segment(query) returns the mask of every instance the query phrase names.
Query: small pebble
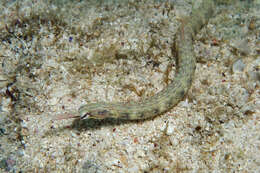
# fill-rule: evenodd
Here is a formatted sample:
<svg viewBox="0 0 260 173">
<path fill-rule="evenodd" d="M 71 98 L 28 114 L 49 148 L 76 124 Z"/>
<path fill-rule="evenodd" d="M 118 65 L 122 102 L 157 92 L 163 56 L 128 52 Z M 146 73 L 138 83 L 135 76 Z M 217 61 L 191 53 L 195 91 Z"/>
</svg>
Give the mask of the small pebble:
<svg viewBox="0 0 260 173">
<path fill-rule="evenodd" d="M 173 124 L 171 123 L 169 123 L 167 128 L 166 133 L 168 135 L 172 135 L 174 133 L 174 129 L 175 129 Z"/>
<path fill-rule="evenodd" d="M 139 168 L 136 166 L 132 167 L 127 170 L 130 172 L 139 172 Z"/>
<path fill-rule="evenodd" d="M 91 173 L 97 173 L 98 172 L 98 168 L 96 164 L 93 162 L 89 160 L 88 160 L 83 164 L 82 169 L 82 173 L 86 173 L 84 172 Z"/>
<path fill-rule="evenodd" d="M 254 81 L 259 82 L 260 80 L 260 69 L 259 71 L 260 64 L 260 58 L 256 59 L 252 64 L 254 64 L 248 68 L 247 68 L 246 72 L 247 72 L 248 79 Z"/>
<path fill-rule="evenodd" d="M 245 65 L 242 59 L 238 59 L 238 60 L 234 62 L 232 66 L 232 70 L 234 73 L 238 72 L 242 72 L 244 70 L 245 66 Z"/>
<path fill-rule="evenodd" d="M 234 47 L 240 52 L 246 55 L 248 55 L 250 52 L 251 51 L 247 40 L 246 39 L 240 40 L 242 39 L 237 39 L 239 40 L 235 40 L 231 43 L 233 47 Z"/>
<path fill-rule="evenodd" d="M 49 100 L 49 105 L 53 105 L 52 106 L 57 104 L 59 100 L 55 97 L 53 97 L 53 98 Z"/>
<path fill-rule="evenodd" d="M 69 42 L 72 42 L 73 38 L 74 37 L 69 37 Z"/>
</svg>

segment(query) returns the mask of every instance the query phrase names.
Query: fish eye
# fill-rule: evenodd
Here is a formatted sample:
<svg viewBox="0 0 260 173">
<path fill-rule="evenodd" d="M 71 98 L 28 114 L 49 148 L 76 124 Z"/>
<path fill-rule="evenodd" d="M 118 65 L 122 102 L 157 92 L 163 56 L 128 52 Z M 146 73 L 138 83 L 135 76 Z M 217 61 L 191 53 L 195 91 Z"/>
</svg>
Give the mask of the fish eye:
<svg viewBox="0 0 260 173">
<path fill-rule="evenodd" d="M 89 118 L 90 114 L 88 113 L 83 114 L 85 115 L 80 116 L 80 119 L 83 120 Z"/>
</svg>

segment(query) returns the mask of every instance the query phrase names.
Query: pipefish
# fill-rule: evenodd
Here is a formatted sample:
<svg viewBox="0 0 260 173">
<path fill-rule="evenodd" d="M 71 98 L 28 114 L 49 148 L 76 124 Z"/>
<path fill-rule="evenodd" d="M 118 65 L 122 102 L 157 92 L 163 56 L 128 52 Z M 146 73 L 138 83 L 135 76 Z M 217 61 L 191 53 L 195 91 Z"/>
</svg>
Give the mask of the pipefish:
<svg viewBox="0 0 260 173">
<path fill-rule="evenodd" d="M 153 96 L 143 100 L 139 102 L 120 103 L 107 103 L 103 102 L 95 103 L 91 103 L 81 106 L 78 111 L 80 115 L 71 117 L 69 118 L 92 119 L 101 119 L 110 118 L 131 120 L 146 119 L 151 118 L 164 113 L 168 111 L 175 106 L 178 102 L 182 100 L 191 86 L 196 66 L 196 60 L 193 49 L 193 40 L 197 32 L 207 23 L 209 19 L 213 14 L 213 10 L 215 5 L 213 0 L 203 0 L 198 8 L 193 8 L 191 16 L 184 22 L 183 21 L 181 25 L 178 29 L 175 40 L 175 48 L 177 52 L 177 71 L 172 83 L 171 83 L 164 89 Z"/>
</svg>

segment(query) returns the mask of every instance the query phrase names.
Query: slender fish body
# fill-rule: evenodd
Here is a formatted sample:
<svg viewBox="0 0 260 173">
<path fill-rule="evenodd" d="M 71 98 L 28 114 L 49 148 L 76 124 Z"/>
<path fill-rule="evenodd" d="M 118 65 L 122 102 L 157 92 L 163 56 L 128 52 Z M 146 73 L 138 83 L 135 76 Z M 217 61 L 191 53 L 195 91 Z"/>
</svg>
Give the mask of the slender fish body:
<svg viewBox="0 0 260 173">
<path fill-rule="evenodd" d="M 178 58 L 177 72 L 175 77 L 172 83 L 167 87 L 155 95 L 139 102 L 121 103 L 107 103 L 103 102 L 97 103 L 92 103 L 84 105 L 79 108 L 79 117 L 82 119 L 90 118 L 97 119 L 113 118 L 120 119 L 134 120 L 151 118 L 155 116 L 159 115 L 168 111 L 175 106 L 178 102 L 182 100 L 189 89 L 192 83 L 193 78 L 196 65 L 196 60 L 193 49 L 193 39 L 196 33 L 200 30 L 202 26 L 206 24 L 211 16 L 213 15 L 214 1 L 212 0 L 203 0 L 199 8 L 192 10 L 192 14 L 190 18 L 181 25 L 177 32 L 176 37 L 176 47 Z"/>
</svg>

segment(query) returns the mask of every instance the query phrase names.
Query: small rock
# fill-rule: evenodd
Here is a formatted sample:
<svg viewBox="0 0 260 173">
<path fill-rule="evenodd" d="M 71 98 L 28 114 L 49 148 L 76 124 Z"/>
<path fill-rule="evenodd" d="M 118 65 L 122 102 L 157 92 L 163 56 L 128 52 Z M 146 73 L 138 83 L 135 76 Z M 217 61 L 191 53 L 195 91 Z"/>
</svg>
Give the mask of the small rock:
<svg viewBox="0 0 260 173">
<path fill-rule="evenodd" d="M 167 130 L 166 129 L 166 134 L 170 136 L 171 135 L 174 133 L 174 129 L 175 129 L 174 125 L 172 123 L 168 123 Z"/>
<path fill-rule="evenodd" d="M 83 164 L 82 169 L 82 173 L 87 173 L 85 172 L 90 173 L 95 173 L 99 172 L 98 169 L 97 165 L 93 162 L 89 160 L 88 160 Z"/>
<path fill-rule="evenodd" d="M 55 97 L 51 98 L 49 101 L 49 105 L 53 105 L 52 106 L 57 104 L 59 100 Z"/>
<path fill-rule="evenodd" d="M 138 167 L 136 166 L 132 167 L 127 170 L 130 172 L 139 172 L 140 171 Z"/>
<path fill-rule="evenodd" d="M 242 59 L 238 59 L 238 60 L 234 62 L 232 66 L 232 70 L 234 73 L 238 72 L 242 72 L 244 70 L 245 66 L 245 65 Z"/>
<path fill-rule="evenodd" d="M 249 54 L 251 50 L 250 51 L 250 47 L 247 40 L 245 39 L 242 40 L 241 39 L 235 40 L 230 44 L 234 47 L 240 52 L 246 55 L 247 55 Z"/>
<path fill-rule="evenodd" d="M 258 82 L 260 81 L 260 58 L 257 59 L 253 62 L 251 66 L 249 66 L 246 70 L 247 75 L 249 79 L 250 80 Z"/>
</svg>

